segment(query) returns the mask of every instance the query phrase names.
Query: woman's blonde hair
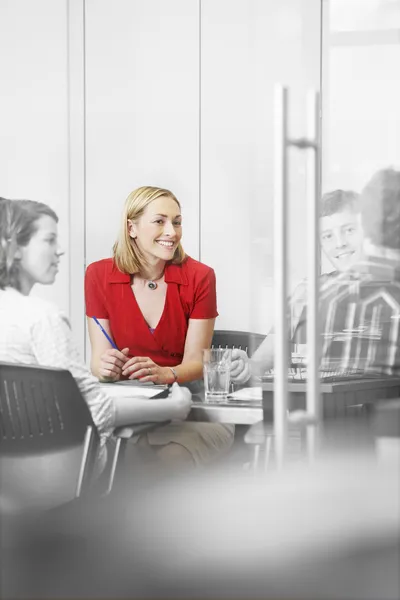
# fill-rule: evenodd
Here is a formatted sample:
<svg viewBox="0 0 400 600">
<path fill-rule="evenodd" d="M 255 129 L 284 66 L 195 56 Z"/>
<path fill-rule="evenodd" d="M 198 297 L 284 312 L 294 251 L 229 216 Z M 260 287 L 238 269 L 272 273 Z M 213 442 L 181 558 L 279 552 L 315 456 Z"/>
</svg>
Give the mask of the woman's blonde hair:
<svg viewBox="0 0 400 600">
<path fill-rule="evenodd" d="M 113 247 L 113 255 L 114 261 L 119 270 L 124 273 L 130 274 L 139 273 L 143 265 L 146 265 L 146 259 L 134 240 L 130 237 L 128 229 L 128 220 L 135 222 L 141 217 L 149 204 L 160 197 L 168 197 L 175 201 L 181 210 L 181 205 L 173 193 L 166 189 L 148 186 L 144 186 L 138 188 L 129 194 L 125 202 L 122 217 L 121 227 L 119 236 Z M 181 264 L 185 258 L 185 253 L 180 243 L 178 244 L 171 262 L 175 264 Z"/>
</svg>

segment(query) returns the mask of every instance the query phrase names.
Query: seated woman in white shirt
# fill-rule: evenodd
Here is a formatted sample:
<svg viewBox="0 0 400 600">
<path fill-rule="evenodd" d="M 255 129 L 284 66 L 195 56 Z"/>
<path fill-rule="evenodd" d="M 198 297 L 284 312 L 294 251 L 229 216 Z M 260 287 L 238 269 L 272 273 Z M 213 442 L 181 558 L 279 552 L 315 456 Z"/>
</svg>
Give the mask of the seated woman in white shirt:
<svg viewBox="0 0 400 600">
<path fill-rule="evenodd" d="M 133 403 L 128 397 L 111 398 L 102 390 L 81 359 L 73 338 L 68 319 L 56 306 L 44 300 L 29 295 L 35 283 L 52 284 L 56 278 L 59 262 L 63 252 L 59 245 L 57 231 L 58 217 L 52 209 L 45 204 L 27 200 L 7 200 L 0 197 L 0 361 L 22 364 L 33 364 L 68 369 L 73 375 L 90 410 L 100 437 L 102 466 L 105 458 L 105 443 L 115 427 L 148 421 L 157 422 L 173 419 L 185 419 L 191 407 L 191 393 L 186 389 L 174 384 L 169 398 L 153 402 L 138 397 Z"/>
</svg>

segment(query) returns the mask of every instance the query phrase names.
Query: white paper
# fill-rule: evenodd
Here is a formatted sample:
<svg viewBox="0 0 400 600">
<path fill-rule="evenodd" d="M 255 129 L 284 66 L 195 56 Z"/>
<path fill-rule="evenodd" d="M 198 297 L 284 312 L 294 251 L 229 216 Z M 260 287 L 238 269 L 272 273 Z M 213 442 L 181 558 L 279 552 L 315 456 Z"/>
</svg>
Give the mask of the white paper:
<svg viewBox="0 0 400 600">
<path fill-rule="evenodd" d="M 150 398 L 154 396 L 164 389 L 164 387 L 158 386 L 151 386 L 153 387 L 133 385 L 132 386 L 106 383 L 99 383 L 101 389 L 105 391 L 108 396 L 113 397 L 130 397 L 135 398 L 142 397 Z"/>
<path fill-rule="evenodd" d="M 228 395 L 228 398 L 243 400 L 262 400 L 262 387 L 247 387 L 239 390 Z"/>
</svg>

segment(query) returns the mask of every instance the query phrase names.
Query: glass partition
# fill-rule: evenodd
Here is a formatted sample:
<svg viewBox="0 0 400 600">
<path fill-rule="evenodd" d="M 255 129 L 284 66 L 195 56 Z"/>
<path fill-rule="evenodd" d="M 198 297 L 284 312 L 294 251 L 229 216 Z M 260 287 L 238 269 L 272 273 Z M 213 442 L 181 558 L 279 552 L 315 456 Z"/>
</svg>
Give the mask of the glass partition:
<svg viewBox="0 0 400 600">
<path fill-rule="evenodd" d="M 262 0 L 201 0 L 201 111 L 200 152 L 201 260 L 214 267 L 217 277 L 218 304 L 220 315 L 215 328 L 268 333 L 273 321 L 274 178 L 274 85 L 279 82 L 289 88 L 289 132 L 292 137 L 303 137 L 306 132 L 306 96 L 309 89 L 319 90 L 321 63 L 321 0 L 282 0 L 278 2 L 266 2 Z M 305 153 L 293 148 L 290 152 L 289 166 L 289 288 L 306 275 L 305 263 L 306 211 Z"/>
<path fill-rule="evenodd" d="M 400 165 L 400 81 L 397 74 L 400 61 L 400 2 L 396 0 L 332 0 L 324 3 L 323 56 L 322 86 L 323 102 L 322 192 L 338 188 L 360 191 L 372 174 L 380 168 Z"/>
</svg>

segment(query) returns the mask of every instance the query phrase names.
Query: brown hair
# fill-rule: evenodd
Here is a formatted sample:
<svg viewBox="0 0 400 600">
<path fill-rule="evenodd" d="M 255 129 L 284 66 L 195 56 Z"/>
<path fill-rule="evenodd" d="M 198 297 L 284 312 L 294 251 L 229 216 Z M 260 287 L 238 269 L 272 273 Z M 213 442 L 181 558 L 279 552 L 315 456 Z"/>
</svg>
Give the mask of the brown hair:
<svg viewBox="0 0 400 600">
<path fill-rule="evenodd" d="M 320 217 L 330 216 L 334 214 L 348 210 L 355 213 L 359 213 L 361 209 L 360 206 L 360 195 L 354 191 L 338 189 L 324 194 L 321 200 Z"/>
<path fill-rule="evenodd" d="M 37 229 L 36 222 L 43 216 L 49 216 L 58 222 L 58 218 L 55 212 L 46 204 L 29 200 L 9 200 L 4 198 L 0 198 L 0 290 L 10 286 L 19 290 L 20 289 L 19 276 L 19 262 L 17 256 L 17 251 L 19 247 L 26 246 Z"/>
<path fill-rule="evenodd" d="M 392 249 L 400 250 L 400 171 L 390 168 L 379 170 L 374 174 L 363 190 L 361 195 L 362 199 L 361 207 L 362 215 L 362 221 L 366 237 L 370 240 L 372 244 Z"/>
</svg>

